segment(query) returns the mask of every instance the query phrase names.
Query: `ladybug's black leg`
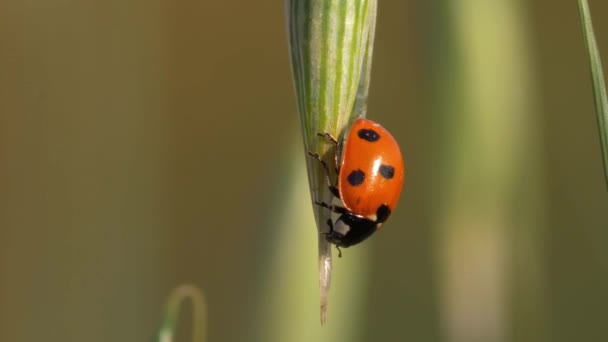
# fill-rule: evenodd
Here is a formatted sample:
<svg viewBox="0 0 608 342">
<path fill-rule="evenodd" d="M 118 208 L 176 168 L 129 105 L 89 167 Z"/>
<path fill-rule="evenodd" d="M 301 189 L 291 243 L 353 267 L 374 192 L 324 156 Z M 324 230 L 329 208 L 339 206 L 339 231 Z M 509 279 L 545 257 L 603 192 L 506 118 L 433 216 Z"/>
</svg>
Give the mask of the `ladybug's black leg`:
<svg viewBox="0 0 608 342">
<path fill-rule="evenodd" d="M 334 146 L 334 157 L 335 169 L 337 175 L 339 172 L 338 153 L 338 149 L 339 143 L 336 138 L 331 135 L 332 134 L 325 132 L 327 133 L 317 133 L 318 136 L 323 137 L 331 142 Z"/>
<path fill-rule="evenodd" d="M 333 231 L 333 223 L 331 219 L 328 219 L 327 222 L 328 228 L 329 226 L 329 231 L 327 232 L 319 232 L 319 234 L 327 236 L 328 235 L 330 235 Z"/>
<path fill-rule="evenodd" d="M 331 219 L 329 219 L 325 222 L 327 222 L 327 227 L 328 225 L 329 229 L 327 232 L 323 231 L 318 232 L 320 233 L 318 234 L 323 235 L 326 237 L 332 234 L 333 232 L 333 223 Z"/>
<path fill-rule="evenodd" d="M 327 224 L 329 227 L 329 232 L 325 233 L 325 232 L 320 233 L 327 236 L 333 233 L 333 223 L 331 219 L 329 219 L 327 220 Z M 340 247 L 337 245 L 336 244 L 336 248 L 338 251 L 338 257 L 342 258 L 342 255 Z"/>
<path fill-rule="evenodd" d="M 315 204 L 316 204 L 323 207 L 328 209 L 333 212 L 341 214 L 348 214 L 350 213 L 346 208 L 338 206 L 332 204 L 328 204 L 324 202 L 316 202 L 315 200 Z"/>
<path fill-rule="evenodd" d="M 317 133 L 318 136 L 326 138 L 328 140 L 335 145 L 336 148 L 338 144 L 338 143 L 337 139 L 333 137 L 330 133 Z"/>
<path fill-rule="evenodd" d="M 338 189 L 331 183 L 330 172 L 329 174 L 329 169 L 326 162 L 322 160 L 318 153 L 311 152 L 309 150 L 308 154 L 312 157 L 318 160 L 321 164 L 324 170 L 325 175 L 328 185 L 329 190 L 331 191 L 333 195 L 339 199 L 340 199 L 340 195 Z"/>
</svg>

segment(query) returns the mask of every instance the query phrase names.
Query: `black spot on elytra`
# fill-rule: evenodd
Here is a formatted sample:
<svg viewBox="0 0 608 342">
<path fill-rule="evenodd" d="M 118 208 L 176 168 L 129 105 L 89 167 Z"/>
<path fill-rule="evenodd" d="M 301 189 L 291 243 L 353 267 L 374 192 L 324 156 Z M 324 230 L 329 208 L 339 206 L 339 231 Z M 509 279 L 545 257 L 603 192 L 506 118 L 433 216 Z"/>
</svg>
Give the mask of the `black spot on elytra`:
<svg viewBox="0 0 608 342">
<path fill-rule="evenodd" d="M 382 223 L 386 221 L 390 215 L 391 214 L 391 210 L 390 209 L 387 205 L 383 204 L 377 209 L 376 218 L 377 216 L 376 221 L 378 223 Z"/>
<path fill-rule="evenodd" d="M 359 138 L 363 139 L 369 142 L 375 142 L 379 140 L 380 139 L 380 135 L 374 130 L 370 129 L 359 129 L 358 134 Z"/>
<path fill-rule="evenodd" d="M 394 167 L 393 167 L 389 165 L 384 165 L 384 164 L 380 166 L 380 174 L 386 179 L 392 179 L 394 176 Z"/>
<path fill-rule="evenodd" d="M 355 186 L 361 185 L 364 182 L 365 178 L 365 174 L 362 170 L 358 169 L 353 171 L 348 175 L 347 179 L 350 185 Z"/>
</svg>

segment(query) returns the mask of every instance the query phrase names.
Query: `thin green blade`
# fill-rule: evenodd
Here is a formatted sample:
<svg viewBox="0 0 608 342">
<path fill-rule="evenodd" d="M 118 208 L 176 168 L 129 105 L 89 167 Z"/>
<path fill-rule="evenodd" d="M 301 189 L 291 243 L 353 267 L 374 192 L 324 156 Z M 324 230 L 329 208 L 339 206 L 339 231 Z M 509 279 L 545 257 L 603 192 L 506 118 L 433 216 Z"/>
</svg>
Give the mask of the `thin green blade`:
<svg viewBox="0 0 608 342">
<path fill-rule="evenodd" d="M 590 64 L 595 104 L 596 112 L 598 120 L 598 124 L 605 178 L 606 184 L 608 189 L 608 98 L 606 94 L 606 89 L 599 51 L 597 45 L 594 33 L 588 4 L 586 0 L 578 0 L 582 26 L 588 53 Z"/>
</svg>

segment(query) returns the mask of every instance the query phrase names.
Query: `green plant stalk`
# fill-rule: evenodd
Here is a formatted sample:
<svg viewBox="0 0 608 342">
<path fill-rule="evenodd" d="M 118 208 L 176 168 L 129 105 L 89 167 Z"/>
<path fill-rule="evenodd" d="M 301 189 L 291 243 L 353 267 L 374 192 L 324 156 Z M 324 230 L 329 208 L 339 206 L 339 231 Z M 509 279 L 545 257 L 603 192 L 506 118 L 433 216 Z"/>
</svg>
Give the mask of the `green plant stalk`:
<svg viewBox="0 0 608 342">
<path fill-rule="evenodd" d="M 512 284 L 517 283 L 517 293 L 525 296 L 530 303 L 537 304 L 542 294 L 534 276 L 542 253 L 538 253 L 538 222 L 543 219 L 531 207 L 537 207 L 538 190 L 535 160 L 539 159 L 535 148 L 533 94 L 527 37 L 520 3 L 508 0 L 486 1 L 482 0 L 456 1 L 444 0 L 442 8 L 444 17 L 438 19 L 442 34 L 435 51 L 433 67 L 436 76 L 433 100 L 438 110 L 438 136 L 442 139 L 435 197 L 436 239 L 440 311 L 444 338 L 448 341 L 510 341 L 514 319 L 509 314 L 514 301 L 509 299 Z M 543 321 L 543 313 L 534 309 L 540 305 L 515 305 L 531 310 L 517 312 L 538 324 Z M 517 333 L 520 340 L 543 340 L 541 323 L 523 333 Z M 526 254 L 525 263 L 512 257 L 513 241 L 525 242 L 526 250 L 515 247 L 519 254 Z M 514 272 L 530 270 L 526 278 L 514 278 Z"/>
<path fill-rule="evenodd" d="M 291 62 L 305 151 L 314 151 L 325 158 L 334 153 L 330 144 L 318 137 L 316 133 L 329 133 L 339 139 L 343 134 L 345 129 L 355 116 L 365 116 L 370 77 L 377 4 L 377 0 L 286 0 L 286 12 Z M 332 267 L 331 246 L 320 233 L 318 238 L 319 258 L 319 277 L 321 322 L 325 322 Z M 332 198 L 318 162 L 306 156 L 309 184 L 312 201 L 329 202 Z M 326 222 L 330 217 L 330 213 L 313 204 L 313 209 L 318 232 L 327 232 Z"/>
<path fill-rule="evenodd" d="M 165 312 L 164 319 L 158 334 L 157 342 L 173 342 L 176 334 L 176 330 L 180 306 L 185 299 L 190 298 L 193 304 L 192 333 L 192 342 L 206 342 L 207 316 L 207 310 L 206 301 L 202 292 L 195 285 L 185 284 L 179 286 L 172 291 L 167 302 L 167 306 Z"/>
<path fill-rule="evenodd" d="M 369 248 L 365 245 L 355 249 L 349 249 L 339 261 L 335 271 L 335 278 L 348 284 L 332 294 L 331 324 L 324 326 L 318 324 L 316 301 L 318 297 L 315 280 L 318 276 L 318 269 L 313 261 L 318 253 L 313 247 L 318 238 L 311 228 L 316 224 L 309 208 L 310 199 L 306 195 L 309 186 L 306 176 L 305 159 L 301 157 L 302 145 L 300 140 L 294 139 L 290 148 L 284 152 L 289 156 L 281 162 L 286 168 L 279 177 L 278 183 L 283 185 L 274 189 L 281 194 L 279 205 L 273 212 L 278 213 L 269 218 L 268 224 L 274 227 L 272 237 L 265 238 L 263 268 L 259 270 L 259 281 L 253 306 L 254 312 L 250 320 L 251 332 L 240 339 L 246 341 L 330 342 L 335 341 L 354 341 L 360 332 L 359 328 L 365 320 L 364 308 L 365 302 L 354 298 L 360 298 L 367 290 L 370 265 L 365 261 L 370 260 Z"/>
<path fill-rule="evenodd" d="M 590 66 L 594 96 L 595 108 L 597 116 L 599 133 L 606 186 L 608 187 L 608 100 L 603 72 L 602 68 L 600 55 L 593 28 L 592 21 L 587 0 L 578 0 L 578 4 L 582 27 L 588 54 Z"/>
</svg>

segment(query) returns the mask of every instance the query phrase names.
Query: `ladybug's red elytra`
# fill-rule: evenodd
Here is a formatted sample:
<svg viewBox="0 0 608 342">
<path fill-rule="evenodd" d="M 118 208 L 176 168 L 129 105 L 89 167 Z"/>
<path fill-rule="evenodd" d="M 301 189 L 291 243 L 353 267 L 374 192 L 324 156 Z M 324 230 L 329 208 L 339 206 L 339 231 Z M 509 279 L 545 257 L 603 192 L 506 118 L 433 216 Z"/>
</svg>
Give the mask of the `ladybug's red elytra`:
<svg viewBox="0 0 608 342">
<path fill-rule="evenodd" d="M 324 169 L 329 188 L 333 195 L 341 200 L 343 207 L 322 202 L 315 203 L 341 215 L 336 221 L 328 220 L 329 231 L 326 235 L 327 240 L 338 247 L 347 247 L 360 243 L 381 228 L 394 209 L 399 199 L 404 179 L 404 164 L 400 149 L 395 139 L 385 128 L 370 120 L 363 118 L 358 118 L 353 123 L 341 144 L 328 133 L 318 134 L 332 142 L 336 147 L 335 164 L 338 178 L 336 187 L 331 181 L 329 167 L 317 153 L 308 152 L 311 156 L 319 160 Z M 338 152 L 341 148 L 341 153 L 338 159 Z"/>
</svg>

